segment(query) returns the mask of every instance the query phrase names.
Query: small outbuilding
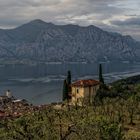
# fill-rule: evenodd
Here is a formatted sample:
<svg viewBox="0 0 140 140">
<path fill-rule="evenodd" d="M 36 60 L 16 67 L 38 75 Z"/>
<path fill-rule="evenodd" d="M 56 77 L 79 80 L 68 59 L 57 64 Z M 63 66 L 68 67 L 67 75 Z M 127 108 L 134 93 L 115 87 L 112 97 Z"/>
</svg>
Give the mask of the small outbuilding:
<svg viewBox="0 0 140 140">
<path fill-rule="evenodd" d="M 100 82 L 96 80 L 90 79 L 86 80 L 80 80 L 73 83 L 72 83 L 71 87 L 72 87 L 71 99 L 71 103 L 74 104 L 83 105 L 81 104 L 87 103 L 91 104 L 93 101 L 98 89 L 99 89 Z"/>
</svg>

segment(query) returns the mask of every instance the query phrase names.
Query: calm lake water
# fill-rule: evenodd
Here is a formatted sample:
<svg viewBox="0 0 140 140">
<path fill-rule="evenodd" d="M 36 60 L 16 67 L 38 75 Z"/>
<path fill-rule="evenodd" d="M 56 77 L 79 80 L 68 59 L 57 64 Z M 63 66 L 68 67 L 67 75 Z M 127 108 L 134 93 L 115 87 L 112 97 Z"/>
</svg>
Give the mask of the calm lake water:
<svg viewBox="0 0 140 140">
<path fill-rule="evenodd" d="M 72 76 L 72 80 L 74 81 L 80 79 L 86 79 L 91 78 L 98 79 L 98 64 L 45 64 L 41 64 L 37 65 L 33 65 L 31 66 L 23 65 L 4 65 L 0 66 L 0 95 L 4 94 L 4 92 L 8 89 L 10 89 L 15 97 L 22 99 L 26 99 L 30 102 L 34 104 L 44 104 L 53 102 L 57 102 L 61 101 L 62 97 L 62 93 L 63 81 L 66 77 L 68 69 L 69 70 L 71 70 Z M 104 77 L 106 82 L 108 83 L 122 78 L 127 77 L 134 75 L 140 74 L 140 63 L 132 63 L 134 64 L 126 63 L 104 63 L 103 65 Z"/>
</svg>

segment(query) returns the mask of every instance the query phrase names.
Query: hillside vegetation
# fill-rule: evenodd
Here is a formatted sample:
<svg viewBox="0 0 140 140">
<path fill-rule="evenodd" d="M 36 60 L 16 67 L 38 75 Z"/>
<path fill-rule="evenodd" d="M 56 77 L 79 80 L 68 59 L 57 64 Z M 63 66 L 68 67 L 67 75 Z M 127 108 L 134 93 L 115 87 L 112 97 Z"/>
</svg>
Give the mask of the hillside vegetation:
<svg viewBox="0 0 140 140">
<path fill-rule="evenodd" d="M 61 106 L 57 106 L 51 105 L 44 109 L 31 114 L 27 114 L 19 118 L 15 119 L 1 120 L 0 123 L 0 139 L 3 140 L 133 140 L 140 140 L 140 85 L 136 84 L 131 92 L 131 96 L 126 99 L 119 97 L 111 98 L 105 97 L 107 98 L 102 98 L 102 102 L 95 102 L 90 106 L 84 106 L 80 107 L 76 106 L 68 106 L 66 103 Z"/>
</svg>

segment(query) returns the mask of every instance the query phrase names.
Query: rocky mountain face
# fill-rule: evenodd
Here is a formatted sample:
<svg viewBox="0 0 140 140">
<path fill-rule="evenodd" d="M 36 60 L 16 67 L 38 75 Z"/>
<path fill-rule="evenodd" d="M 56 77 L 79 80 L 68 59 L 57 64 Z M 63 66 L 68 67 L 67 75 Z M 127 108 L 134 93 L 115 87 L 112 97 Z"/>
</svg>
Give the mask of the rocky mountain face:
<svg viewBox="0 0 140 140">
<path fill-rule="evenodd" d="M 88 62 L 111 61 L 140 61 L 140 43 L 136 41 L 129 36 L 123 36 L 119 34 L 107 32 L 100 29 L 94 26 L 82 27 L 75 25 L 56 25 L 39 20 L 34 20 L 17 28 L 8 30 L 0 30 L 0 59 L 15 60 L 24 60 L 24 59 L 28 60 L 46 62 Z"/>
</svg>

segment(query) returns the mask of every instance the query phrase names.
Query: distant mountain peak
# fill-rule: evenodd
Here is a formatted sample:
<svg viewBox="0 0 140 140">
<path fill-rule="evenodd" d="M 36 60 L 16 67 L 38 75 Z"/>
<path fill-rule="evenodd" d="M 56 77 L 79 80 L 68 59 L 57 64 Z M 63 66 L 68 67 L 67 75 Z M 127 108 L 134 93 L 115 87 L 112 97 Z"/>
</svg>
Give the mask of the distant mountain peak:
<svg viewBox="0 0 140 140">
<path fill-rule="evenodd" d="M 29 22 L 35 22 L 42 23 L 46 23 L 46 22 L 40 19 L 35 19 Z"/>
<path fill-rule="evenodd" d="M 44 24 L 48 25 L 47 24 L 53 25 L 54 24 L 50 22 L 48 23 L 40 19 L 36 19 L 29 22 L 31 24 L 41 24 L 39 25 Z M 27 24 L 28 24 L 29 23 L 27 23 Z"/>
<path fill-rule="evenodd" d="M 48 23 L 44 21 L 39 19 L 34 19 L 36 20 L 33 20 L 18 27 L 15 29 L 23 29 L 24 31 L 24 28 L 31 28 L 35 27 L 36 28 L 41 28 L 39 29 L 44 28 L 45 28 L 49 26 L 54 26 L 54 24 L 50 22 L 51 23 Z"/>
</svg>

